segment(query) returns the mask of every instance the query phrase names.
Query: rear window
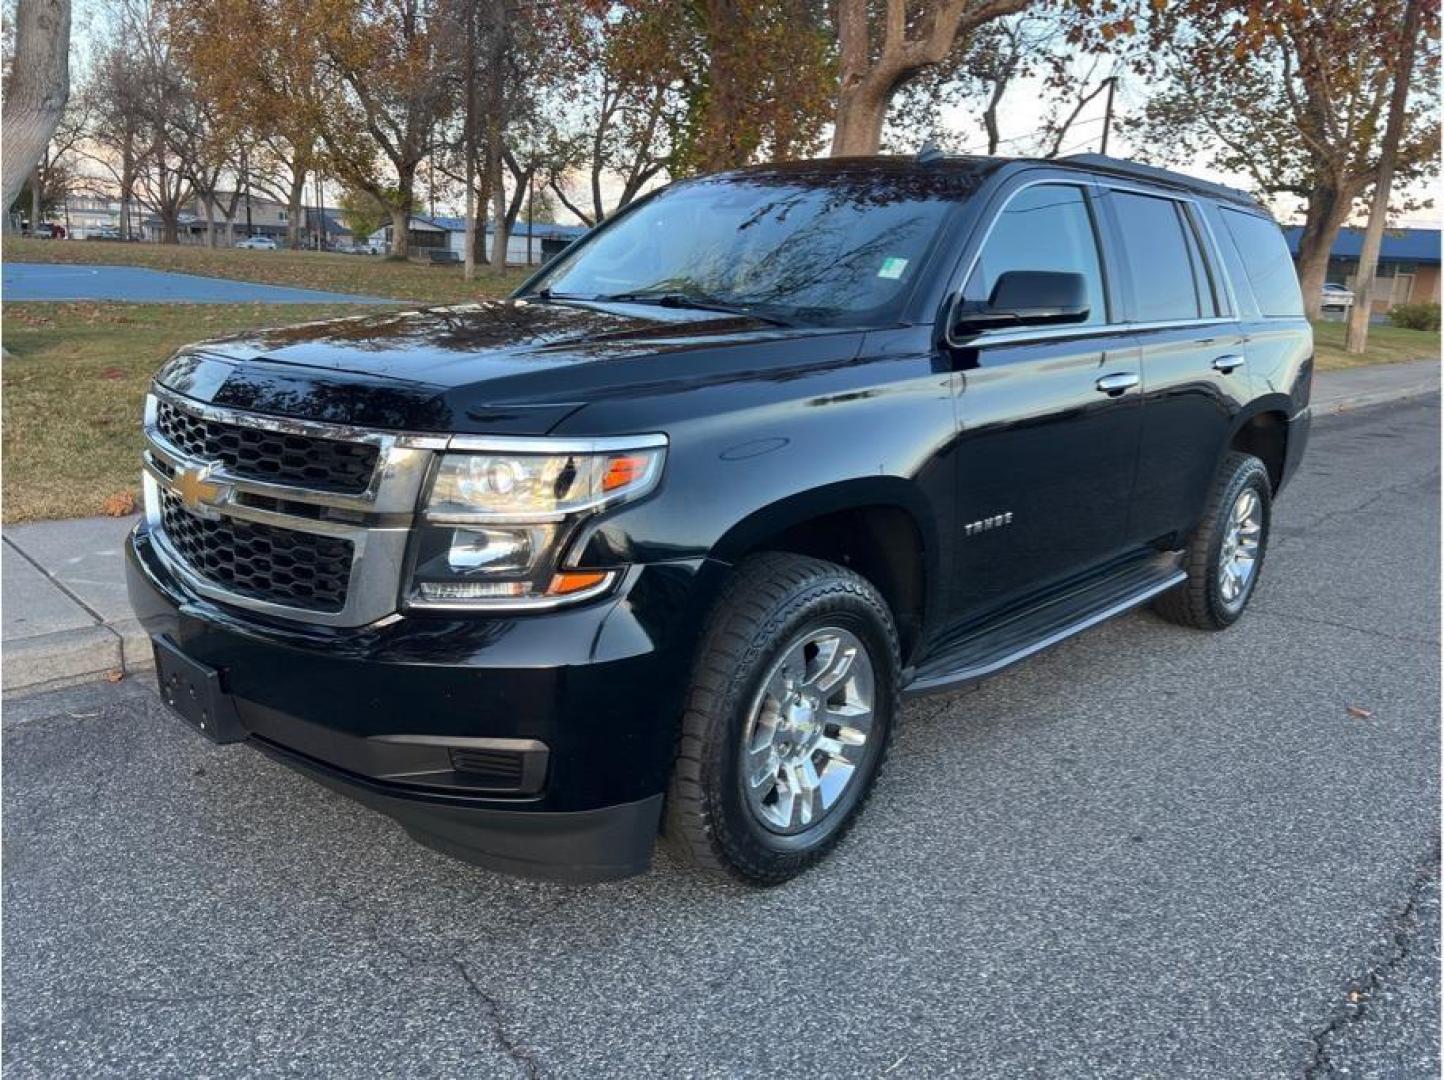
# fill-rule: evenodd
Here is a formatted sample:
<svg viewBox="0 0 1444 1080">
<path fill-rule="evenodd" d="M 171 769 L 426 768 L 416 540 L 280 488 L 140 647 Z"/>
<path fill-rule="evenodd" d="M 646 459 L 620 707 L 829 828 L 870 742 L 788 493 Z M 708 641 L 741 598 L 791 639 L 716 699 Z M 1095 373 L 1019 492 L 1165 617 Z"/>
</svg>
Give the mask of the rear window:
<svg viewBox="0 0 1444 1080">
<path fill-rule="evenodd" d="M 1258 216 L 1220 207 L 1221 217 L 1242 261 L 1248 279 L 1261 311 L 1266 316 L 1298 317 L 1303 314 L 1302 298 L 1295 269 L 1286 243 L 1279 227 L 1272 221 Z"/>
</svg>

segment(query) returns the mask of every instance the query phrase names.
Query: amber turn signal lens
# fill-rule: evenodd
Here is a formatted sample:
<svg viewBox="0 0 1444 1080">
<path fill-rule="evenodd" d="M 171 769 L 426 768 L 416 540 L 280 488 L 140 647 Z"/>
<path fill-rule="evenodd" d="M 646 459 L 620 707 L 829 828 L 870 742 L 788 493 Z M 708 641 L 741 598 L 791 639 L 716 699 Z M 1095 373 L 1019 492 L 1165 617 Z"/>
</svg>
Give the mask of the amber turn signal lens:
<svg viewBox="0 0 1444 1080">
<path fill-rule="evenodd" d="M 608 578 L 607 573 L 594 571 L 564 571 L 555 574 L 548 590 L 548 595 L 564 595 L 584 590 L 600 584 Z"/>
<path fill-rule="evenodd" d="M 602 491 L 611 491 L 630 486 L 644 475 L 650 458 L 640 455 L 626 455 L 612 458 L 608 463 L 606 471 L 602 479 Z"/>
</svg>

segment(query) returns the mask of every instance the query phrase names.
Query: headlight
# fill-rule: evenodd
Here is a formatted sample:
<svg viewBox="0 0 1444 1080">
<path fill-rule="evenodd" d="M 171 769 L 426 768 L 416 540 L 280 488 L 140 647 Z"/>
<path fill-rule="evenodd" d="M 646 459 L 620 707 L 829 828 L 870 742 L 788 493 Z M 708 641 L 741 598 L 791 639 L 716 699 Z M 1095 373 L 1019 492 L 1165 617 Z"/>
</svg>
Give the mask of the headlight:
<svg viewBox="0 0 1444 1080">
<path fill-rule="evenodd" d="M 582 521 L 607 506 L 639 498 L 654 489 L 660 479 L 665 452 L 663 435 L 620 440 L 476 439 L 477 449 L 444 454 L 434 477 L 415 542 L 409 602 L 414 607 L 516 608 L 552 606 L 605 593 L 615 579 L 615 570 L 580 570 L 563 566 L 563 554 Z"/>
</svg>

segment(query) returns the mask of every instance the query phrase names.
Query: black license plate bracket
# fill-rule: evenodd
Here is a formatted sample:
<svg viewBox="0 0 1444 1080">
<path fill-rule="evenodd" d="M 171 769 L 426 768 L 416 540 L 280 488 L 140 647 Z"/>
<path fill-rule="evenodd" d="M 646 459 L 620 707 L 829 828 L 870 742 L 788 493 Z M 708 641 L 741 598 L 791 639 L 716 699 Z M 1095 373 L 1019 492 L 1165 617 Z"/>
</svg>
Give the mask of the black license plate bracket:
<svg viewBox="0 0 1444 1080">
<path fill-rule="evenodd" d="M 239 720 L 233 698 L 223 690 L 220 672 L 188 657 L 165 635 L 152 638 L 158 684 L 162 700 L 189 725 L 216 743 L 224 744 L 242 741 L 248 736 Z"/>
</svg>

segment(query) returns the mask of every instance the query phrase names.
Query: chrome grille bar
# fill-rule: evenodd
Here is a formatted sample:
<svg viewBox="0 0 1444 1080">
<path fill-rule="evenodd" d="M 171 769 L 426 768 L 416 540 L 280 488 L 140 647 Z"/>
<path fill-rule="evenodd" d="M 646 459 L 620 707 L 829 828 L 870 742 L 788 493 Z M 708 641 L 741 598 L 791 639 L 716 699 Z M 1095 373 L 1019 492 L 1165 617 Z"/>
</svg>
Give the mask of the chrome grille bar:
<svg viewBox="0 0 1444 1080">
<path fill-rule="evenodd" d="M 146 404 L 143 484 L 147 519 L 160 553 L 171 570 L 195 593 L 241 608 L 309 623 L 362 627 L 396 611 L 411 521 L 436 449 L 446 447 L 447 437 L 388 433 L 350 427 L 258 415 L 202 404 L 156 385 Z M 343 607 L 326 611 L 266 600 L 229 589 L 186 561 L 166 533 L 161 511 L 161 492 L 171 493 L 189 514 L 204 520 L 228 519 L 348 540 L 353 554 Z M 363 442 L 378 447 L 377 463 L 369 484 L 361 493 L 346 494 L 254 479 L 226 469 L 221 463 L 198 458 L 171 443 L 155 424 L 159 399 L 193 416 L 236 426 L 337 441 Z"/>
</svg>

